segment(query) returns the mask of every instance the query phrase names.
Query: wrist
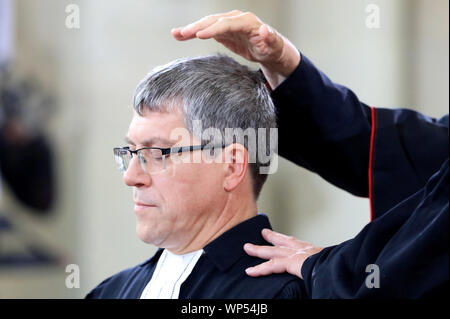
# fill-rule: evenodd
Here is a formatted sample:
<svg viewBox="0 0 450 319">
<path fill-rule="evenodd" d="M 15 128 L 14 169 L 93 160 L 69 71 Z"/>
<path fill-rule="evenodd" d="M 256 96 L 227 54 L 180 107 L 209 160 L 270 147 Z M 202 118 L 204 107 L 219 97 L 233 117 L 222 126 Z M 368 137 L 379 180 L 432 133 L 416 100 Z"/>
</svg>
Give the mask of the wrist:
<svg viewBox="0 0 450 319">
<path fill-rule="evenodd" d="M 272 89 L 274 89 L 284 81 L 288 77 L 289 77 L 299 64 L 301 59 L 301 55 L 297 49 L 290 41 L 283 37 L 283 49 L 279 59 L 274 62 L 266 63 L 261 63 L 261 68 L 264 74 Z"/>
</svg>

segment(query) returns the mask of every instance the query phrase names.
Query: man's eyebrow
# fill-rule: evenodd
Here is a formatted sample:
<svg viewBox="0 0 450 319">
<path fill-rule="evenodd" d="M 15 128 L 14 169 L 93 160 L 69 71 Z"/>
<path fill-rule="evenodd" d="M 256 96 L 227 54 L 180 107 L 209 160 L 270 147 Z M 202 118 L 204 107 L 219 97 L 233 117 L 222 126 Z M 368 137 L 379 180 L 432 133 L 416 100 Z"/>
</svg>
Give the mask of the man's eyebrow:
<svg viewBox="0 0 450 319">
<path fill-rule="evenodd" d="M 161 146 L 165 146 L 169 147 L 175 144 L 175 142 L 161 137 L 154 137 L 143 141 L 142 143 L 139 143 L 145 147 Z M 125 142 L 130 145 L 135 146 L 136 146 L 136 143 L 132 141 L 129 137 L 125 137 Z"/>
<path fill-rule="evenodd" d="M 135 144 L 130 138 L 126 137 L 124 139 L 125 143 L 131 145 L 135 146 Z"/>
</svg>

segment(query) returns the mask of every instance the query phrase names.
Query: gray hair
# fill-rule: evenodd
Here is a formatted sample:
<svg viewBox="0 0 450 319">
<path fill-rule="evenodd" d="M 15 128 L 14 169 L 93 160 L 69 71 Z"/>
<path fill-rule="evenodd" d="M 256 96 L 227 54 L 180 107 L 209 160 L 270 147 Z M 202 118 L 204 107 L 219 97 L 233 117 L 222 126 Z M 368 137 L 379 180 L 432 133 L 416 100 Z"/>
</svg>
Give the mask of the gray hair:
<svg viewBox="0 0 450 319">
<path fill-rule="evenodd" d="M 239 128 L 243 130 L 251 128 L 256 131 L 260 128 L 270 129 L 276 127 L 276 120 L 275 109 L 268 90 L 265 85 L 262 73 L 258 71 L 253 71 L 229 57 L 219 54 L 199 57 L 179 59 L 154 69 L 140 82 L 135 91 L 133 105 L 137 113 L 142 116 L 144 108 L 153 111 L 166 112 L 178 108 L 182 108 L 186 127 L 192 134 L 194 130 L 194 122 L 200 120 L 204 127 L 219 129 L 224 137 L 226 128 Z M 260 174 L 259 168 L 271 164 L 261 162 L 257 157 L 254 162 L 250 161 L 250 169 L 255 199 L 257 199 L 264 183 L 267 178 L 267 174 Z M 265 150 L 270 149 L 269 139 L 264 135 L 265 146 Z M 244 146 L 248 149 L 247 140 L 244 140 Z M 256 145 L 261 145 L 260 141 L 256 140 Z M 261 138 L 258 133 L 257 139 Z"/>
</svg>

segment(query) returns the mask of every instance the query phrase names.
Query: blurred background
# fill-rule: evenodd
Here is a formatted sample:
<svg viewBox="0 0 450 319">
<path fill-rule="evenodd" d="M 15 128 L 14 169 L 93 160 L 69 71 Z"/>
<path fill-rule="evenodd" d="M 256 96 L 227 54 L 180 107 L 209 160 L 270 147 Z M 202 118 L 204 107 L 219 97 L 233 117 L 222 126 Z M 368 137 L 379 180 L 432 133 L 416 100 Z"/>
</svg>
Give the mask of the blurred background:
<svg viewBox="0 0 450 319">
<path fill-rule="evenodd" d="M 180 57 L 222 52 L 236 57 L 213 41 L 178 42 L 172 39 L 171 28 L 189 23 L 205 15 L 235 9 L 253 12 L 287 37 L 334 81 L 348 86 L 365 102 L 374 106 L 411 108 L 437 118 L 449 110 L 449 2 L 445 0 L 292 0 L 276 1 L 262 0 L 232 1 L 80 0 L 0 0 L 0 151 L 2 175 L 0 205 L 0 298 L 80 298 L 108 276 L 152 257 L 156 248 L 142 243 L 136 235 L 131 189 L 125 187 L 112 155 L 112 148 L 122 144 L 132 115 L 131 100 L 135 86 L 151 68 Z M 274 229 L 322 246 L 333 245 L 351 238 L 370 220 L 369 200 L 355 197 L 328 184 L 319 177 L 280 158 L 278 171 L 270 176 L 259 199 L 259 210 L 269 215 Z M 68 288 L 66 282 L 72 270 L 65 268 L 73 263 L 79 269 L 80 287 Z M 379 26 L 366 23 L 374 9 L 379 12 Z M 79 22 L 72 19 L 79 12 Z"/>
</svg>

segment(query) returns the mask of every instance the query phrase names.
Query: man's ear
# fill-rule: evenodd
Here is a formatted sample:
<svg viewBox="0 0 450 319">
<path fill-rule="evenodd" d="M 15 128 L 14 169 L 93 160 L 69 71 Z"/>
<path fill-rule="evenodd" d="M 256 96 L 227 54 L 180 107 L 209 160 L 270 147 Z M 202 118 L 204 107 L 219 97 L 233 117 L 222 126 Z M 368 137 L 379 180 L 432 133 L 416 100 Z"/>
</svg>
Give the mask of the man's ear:
<svg viewBox="0 0 450 319">
<path fill-rule="evenodd" d="M 223 184 L 225 191 L 233 191 L 244 180 L 248 167 L 248 154 L 247 150 L 242 144 L 234 143 L 224 148 L 224 160 L 225 178 Z"/>
</svg>

